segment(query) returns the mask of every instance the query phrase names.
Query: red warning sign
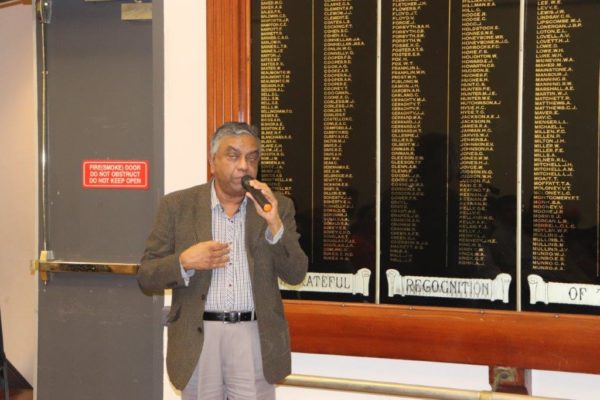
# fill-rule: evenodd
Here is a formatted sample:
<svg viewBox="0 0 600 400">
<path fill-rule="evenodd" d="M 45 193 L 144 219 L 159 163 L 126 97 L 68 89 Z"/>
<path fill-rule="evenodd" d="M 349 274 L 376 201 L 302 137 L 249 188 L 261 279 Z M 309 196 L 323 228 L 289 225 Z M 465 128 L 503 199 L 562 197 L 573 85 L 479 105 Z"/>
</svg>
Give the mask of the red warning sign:
<svg viewBox="0 0 600 400">
<path fill-rule="evenodd" d="M 143 190 L 148 189 L 148 161 L 124 160 L 83 160 L 83 188 L 90 188 L 127 189 L 139 189 Z"/>
</svg>

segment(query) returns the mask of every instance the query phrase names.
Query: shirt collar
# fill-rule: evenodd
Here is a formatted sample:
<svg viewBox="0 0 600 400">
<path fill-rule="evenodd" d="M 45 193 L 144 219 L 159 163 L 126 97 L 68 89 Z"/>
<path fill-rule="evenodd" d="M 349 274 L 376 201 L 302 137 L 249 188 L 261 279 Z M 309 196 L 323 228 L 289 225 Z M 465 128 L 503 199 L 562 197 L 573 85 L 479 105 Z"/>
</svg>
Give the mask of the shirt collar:
<svg viewBox="0 0 600 400">
<path fill-rule="evenodd" d="M 212 179 L 211 182 L 210 186 L 211 204 L 211 210 L 215 211 L 216 210 L 221 211 L 219 212 L 224 212 L 224 209 L 220 203 L 218 198 L 216 194 L 216 191 L 214 185 L 214 179 Z M 242 211 L 243 212 L 245 211 L 248 199 L 249 198 L 245 197 L 244 198 L 238 210 L 238 212 Z"/>
</svg>

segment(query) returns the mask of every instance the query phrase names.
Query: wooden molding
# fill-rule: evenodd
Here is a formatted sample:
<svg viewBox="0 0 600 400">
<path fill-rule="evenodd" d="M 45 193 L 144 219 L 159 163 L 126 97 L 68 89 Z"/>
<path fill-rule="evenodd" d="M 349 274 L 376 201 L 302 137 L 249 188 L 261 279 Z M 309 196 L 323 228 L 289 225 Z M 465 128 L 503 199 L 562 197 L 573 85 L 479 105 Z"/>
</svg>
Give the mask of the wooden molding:
<svg viewBox="0 0 600 400">
<path fill-rule="evenodd" d="M 210 148 L 210 139 L 214 130 L 226 121 L 241 121 L 250 122 L 250 0 L 207 0 L 206 6 L 207 22 L 207 148 Z"/>
<path fill-rule="evenodd" d="M 600 318 L 593 316 L 450 308 L 401 306 L 286 300 L 285 307 L 291 333 L 293 350 L 299 352 L 376 357 L 487 365 L 505 365 L 523 368 L 593 373 L 600 374 L 600 346 L 595 342 L 600 335 Z"/>
<path fill-rule="evenodd" d="M 250 122 L 250 24 L 250 0 L 207 0 L 207 39 L 208 121 L 208 132 L 211 133 L 224 122 L 231 121 L 241 121 Z"/>
</svg>

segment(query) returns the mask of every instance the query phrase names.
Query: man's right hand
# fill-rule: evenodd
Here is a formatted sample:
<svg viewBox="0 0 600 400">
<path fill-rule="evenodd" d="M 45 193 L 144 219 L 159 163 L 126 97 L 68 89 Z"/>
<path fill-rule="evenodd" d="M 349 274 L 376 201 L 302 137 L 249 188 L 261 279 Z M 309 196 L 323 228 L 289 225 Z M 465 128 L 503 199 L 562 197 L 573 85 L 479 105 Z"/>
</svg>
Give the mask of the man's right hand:
<svg viewBox="0 0 600 400">
<path fill-rule="evenodd" d="M 189 269 L 204 270 L 225 267 L 229 260 L 229 246 L 227 243 L 223 243 L 216 241 L 207 241 L 198 243 L 188 248 L 182 252 L 179 258 L 180 263 L 184 269 L 189 270 Z"/>
</svg>

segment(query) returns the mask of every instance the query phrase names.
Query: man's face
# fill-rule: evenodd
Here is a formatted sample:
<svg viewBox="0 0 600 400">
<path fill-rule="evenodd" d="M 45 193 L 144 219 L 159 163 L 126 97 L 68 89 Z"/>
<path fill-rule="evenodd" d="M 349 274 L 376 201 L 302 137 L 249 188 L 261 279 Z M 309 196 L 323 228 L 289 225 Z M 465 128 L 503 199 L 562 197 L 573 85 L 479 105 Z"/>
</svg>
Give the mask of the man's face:
<svg viewBox="0 0 600 400">
<path fill-rule="evenodd" d="M 257 173 L 259 160 L 259 151 L 257 139 L 250 135 L 244 134 L 239 136 L 224 136 L 221 140 L 217 152 L 210 161 L 211 172 L 215 180 L 215 184 L 221 191 L 230 196 L 243 196 L 245 192 L 242 186 L 241 179 L 245 174 L 255 178 Z"/>
</svg>

